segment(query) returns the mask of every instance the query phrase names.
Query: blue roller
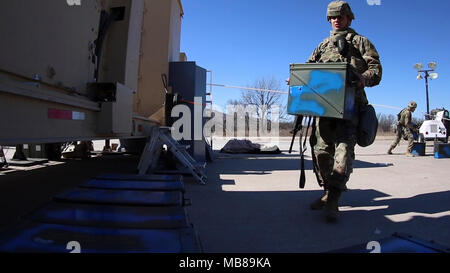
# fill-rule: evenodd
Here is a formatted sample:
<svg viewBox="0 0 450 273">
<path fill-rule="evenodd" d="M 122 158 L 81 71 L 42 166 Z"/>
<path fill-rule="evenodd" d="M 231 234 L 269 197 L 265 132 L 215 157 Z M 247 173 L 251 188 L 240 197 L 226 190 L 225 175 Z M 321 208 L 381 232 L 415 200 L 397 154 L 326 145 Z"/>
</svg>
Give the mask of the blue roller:
<svg viewBox="0 0 450 273">
<path fill-rule="evenodd" d="M 411 152 L 412 154 L 420 156 L 425 156 L 426 143 L 413 142 L 413 148 Z"/>
<path fill-rule="evenodd" d="M 201 250 L 195 233 L 192 228 L 162 230 L 142 229 L 121 229 L 89 227 L 50 224 L 28 223 L 10 232 L 6 233 L 0 240 L 0 252 L 53 253 L 69 253 L 77 250 L 82 253 L 184 253 L 201 252 Z"/>
<path fill-rule="evenodd" d="M 450 158 L 450 144 L 448 143 L 442 143 L 436 142 L 434 145 L 434 157 L 438 159 L 446 158 Z"/>
<path fill-rule="evenodd" d="M 36 222 L 47 223 L 85 226 L 106 227 L 131 228 L 171 229 L 176 228 L 184 228 L 189 227 L 185 209 L 182 207 L 147 207 L 127 206 L 93 205 L 66 203 L 51 202 L 31 215 L 29 219 Z"/>
<path fill-rule="evenodd" d="M 53 200 L 63 202 L 71 202 L 91 204 L 102 204 L 125 205 L 150 206 L 183 206 L 183 198 L 181 192 L 171 191 L 162 192 L 158 191 L 142 191 L 120 190 L 87 189 L 77 188 L 58 195 L 53 198 Z"/>
<path fill-rule="evenodd" d="M 129 181 L 109 180 L 105 180 L 93 179 L 83 184 L 79 187 L 86 188 L 109 189 L 126 190 L 137 190 L 160 191 L 176 191 L 185 192 L 185 190 L 183 182 L 179 182 L 149 181 L 135 181 L 131 180 Z"/>
</svg>

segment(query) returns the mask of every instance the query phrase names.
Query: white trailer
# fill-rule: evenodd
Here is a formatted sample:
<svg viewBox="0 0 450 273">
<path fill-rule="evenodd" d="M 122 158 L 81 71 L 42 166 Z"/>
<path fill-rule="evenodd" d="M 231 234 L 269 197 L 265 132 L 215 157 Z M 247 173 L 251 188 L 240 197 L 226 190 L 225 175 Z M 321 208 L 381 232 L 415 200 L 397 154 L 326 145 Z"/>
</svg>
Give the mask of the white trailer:
<svg viewBox="0 0 450 273">
<path fill-rule="evenodd" d="M 450 119 L 449 115 L 449 111 L 444 109 L 434 109 L 428 117 L 432 119 L 425 120 L 419 129 L 419 142 L 432 141 L 441 141 L 447 144 L 448 140 L 448 134 Z"/>
</svg>

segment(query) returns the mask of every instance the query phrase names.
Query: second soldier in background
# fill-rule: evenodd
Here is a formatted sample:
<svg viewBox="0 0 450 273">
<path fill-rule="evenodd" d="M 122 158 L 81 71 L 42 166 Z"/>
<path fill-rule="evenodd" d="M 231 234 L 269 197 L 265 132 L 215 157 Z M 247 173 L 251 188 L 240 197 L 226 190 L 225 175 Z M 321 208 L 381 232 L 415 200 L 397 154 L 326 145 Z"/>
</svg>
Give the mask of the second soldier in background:
<svg viewBox="0 0 450 273">
<path fill-rule="evenodd" d="M 413 144 L 414 142 L 413 131 L 417 131 L 412 122 L 412 112 L 414 112 L 417 107 L 417 102 L 411 101 L 408 106 L 401 111 L 398 115 L 398 120 L 396 132 L 396 138 L 393 143 L 389 149 L 387 153 L 392 155 L 392 150 L 398 145 L 402 137 L 404 137 L 408 140 L 407 156 L 413 156 L 412 151 L 414 146 Z"/>
</svg>

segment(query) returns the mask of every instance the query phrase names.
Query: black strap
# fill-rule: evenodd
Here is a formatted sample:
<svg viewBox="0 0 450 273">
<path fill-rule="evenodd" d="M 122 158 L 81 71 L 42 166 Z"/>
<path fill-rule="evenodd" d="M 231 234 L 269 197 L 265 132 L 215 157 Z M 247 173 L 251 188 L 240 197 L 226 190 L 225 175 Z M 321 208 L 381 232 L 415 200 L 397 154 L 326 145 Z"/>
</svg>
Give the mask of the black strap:
<svg viewBox="0 0 450 273">
<path fill-rule="evenodd" d="M 304 154 L 306 151 L 306 141 L 308 136 L 308 132 L 311 125 L 311 121 L 313 118 L 314 117 L 309 117 L 307 128 L 305 133 L 303 143 L 302 142 L 303 132 L 301 132 L 300 137 L 300 149 L 301 161 L 300 168 L 301 172 L 299 182 L 299 186 L 302 190 L 305 186 L 306 182 L 305 168 L 304 159 Z"/>
<path fill-rule="evenodd" d="M 312 130 L 310 140 L 311 154 L 313 166 L 313 170 L 315 174 L 317 182 L 321 188 L 322 187 L 324 186 L 324 181 L 322 181 L 319 174 L 320 170 L 319 170 L 317 161 L 316 156 L 314 150 L 314 146 L 316 145 L 317 141 L 317 139 L 315 135 L 316 131 L 316 119 L 313 119 Z"/>
<path fill-rule="evenodd" d="M 303 153 L 306 152 L 306 143 L 309 130 L 311 126 L 311 122 L 313 118 L 312 116 L 310 117 L 309 118 L 307 128 L 305 134 L 304 141 L 303 139 L 303 144 L 304 148 Z"/>
</svg>

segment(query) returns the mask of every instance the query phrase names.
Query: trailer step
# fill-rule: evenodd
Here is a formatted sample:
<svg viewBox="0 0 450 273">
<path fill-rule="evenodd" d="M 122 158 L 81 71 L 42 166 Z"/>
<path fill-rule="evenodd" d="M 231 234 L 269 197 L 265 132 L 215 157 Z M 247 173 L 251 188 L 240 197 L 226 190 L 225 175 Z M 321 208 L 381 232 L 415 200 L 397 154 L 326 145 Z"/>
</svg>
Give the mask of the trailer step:
<svg viewBox="0 0 450 273">
<path fill-rule="evenodd" d="M 66 225 L 34 223 L 27 223 L 6 234 L 0 238 L 0 251 L 5 252 L 34 253 L 32 252 L 47 253 L 67 253 L 71 252 L 82 253 L 195 253 L 202 252 L 194 230 L 192 228 L 172 229 L 130 229 L 108 228 L 90 227 Z"/>
<path fill-rule="evenodd" d="M 54 202 L 51 202 L 46 205 L 35 212 L 26 218 L 36 222 L 52 224 L 73 225 L 97 227 L 122 228 L 171 229 L 190 227 L 187 218 L 185 207 L 148 207 L 126 206 L 97 205 L 95 204 L 81 204 Z"/>
<path fill-rule="evenodd" d="M 182 182 L 183 180 L 183 176 L 181 175 L 174 175 L 160 174 L 162 175 L 150 174 L 152 175 L 146 174 L 142 175 L 136 174 L 103 174 L 105 175 L 100 175 L 94 178 L 97 178 L 95 179 L 115 180 L 124 181 L 122 180 L 144 181 L 163 181 L 167 182 L 172 181 L 178 181 Z"/>
<path fill-rule="evenodd" d="M 185 192 L 184 183 L 182 182 L 150 181 L 128 180 L 125 181 L 121 180 L 103 180 L 93 179 L 81 185 L 78 187 L 84 188 L 99 189 L 122 190 L 129 190 L 164 191 L 174 191 Z"/>
<path fill-rule="evenodd" d="M 93 189 L 83 189 L 74 189 L 58 195 L 53 198 L 54 201 L 63 202 L 94 204 L 126 205 L 137 206 L 183 206 L 184 202 L 183 197 L 181 192 L 150 191 L 113 190 Z"/>
</svg>

